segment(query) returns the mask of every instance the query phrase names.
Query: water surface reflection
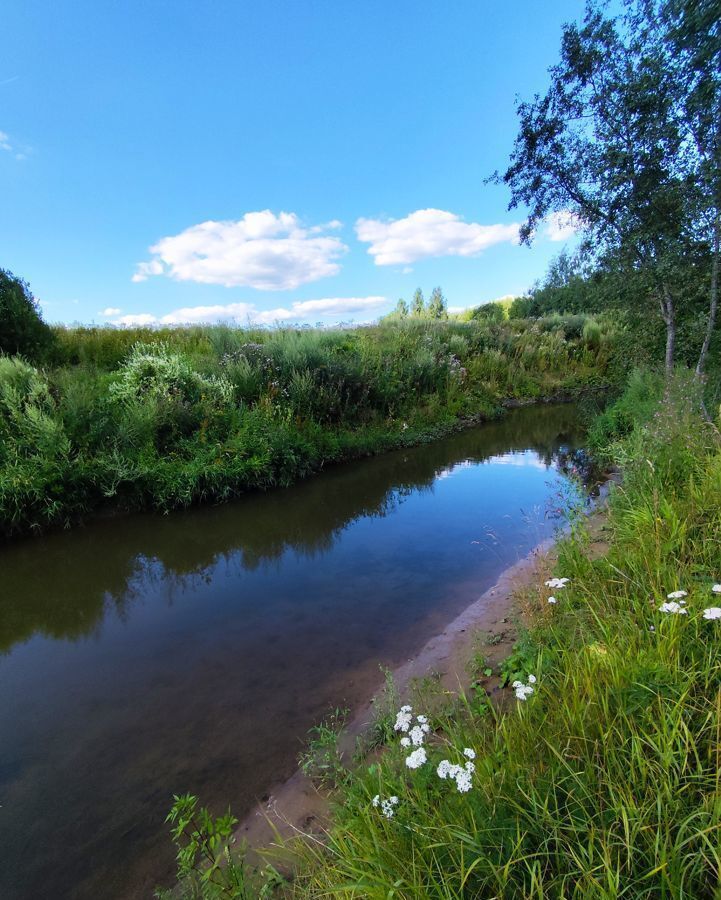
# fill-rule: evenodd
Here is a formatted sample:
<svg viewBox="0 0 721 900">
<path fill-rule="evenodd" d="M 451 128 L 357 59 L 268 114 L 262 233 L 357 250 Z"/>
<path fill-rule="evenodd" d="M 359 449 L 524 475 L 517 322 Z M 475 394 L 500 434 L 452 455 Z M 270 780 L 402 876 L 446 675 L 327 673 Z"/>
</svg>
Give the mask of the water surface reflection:
<svg viewBox="0 0 721 900">
<path fill-rule="evenodd" d="M 162 822 L 172 792 L 189 790 L 219 808 L 229 803 L 241 815 L 270 784 L 291 773 L 303 734 L 331 706 L 360 701 L 378 681 L 378 664 L 397 665 L 495 580 L 500 571 L 553 531 L 548 511 L 564 481 L 561 473 L 582 438 L 574 407 L 519 409 L 502 421 L 420 447 L 334 468 L 314 479 L 285 490 L 248 496 L 233 504 L 162 517 L 147 515 L 94 523 L 87 528 L 12 545 L 1 550 L 3 594 L 0 600 L 0 836 L 4 850 L 0 894 L 4 898 L 146 897 L 172 870 L 173 854 Z"/>
</svg>

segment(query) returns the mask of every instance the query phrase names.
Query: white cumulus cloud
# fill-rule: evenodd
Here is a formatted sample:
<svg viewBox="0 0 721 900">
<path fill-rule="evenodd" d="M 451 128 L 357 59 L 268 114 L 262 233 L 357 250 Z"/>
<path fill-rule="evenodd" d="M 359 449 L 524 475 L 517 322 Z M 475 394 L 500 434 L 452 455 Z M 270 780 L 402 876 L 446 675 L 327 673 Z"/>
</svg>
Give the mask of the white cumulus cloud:
<svg viewBox="0 0 721 900">
<path fill-rule="evenodd" d="M 575 235 L 577 231 L 581 228 L 581 224 L 577 217 L 569 211 L 560 211 L 551 213 L 546 217 L 545 224 L 545 233 L 549 240 L 556 242 L 564 241 Z"/>
<path fill-rule="evenodd" d="M 104 317 L 110 317 L 119 315 L 122 311 L 121 308 L 111 307 L 107 307 L 98 314 Z"/>
<path fill-rule="evenodd" d="M 228 287 L 241 286 L 262 290 L 293 290 L 300 286 L 339 273 L 338 259 L 349 249 L 340 239 L 330 233 L 341 226 L 338 221 L 310 227 L 305 227 L 294 213 L 281 212 L 277 215 L 269 210 L 246 213 L 241 219 L 230 221 L 209 221 L 190 227 L 176 235 L 163 238 L 150 247 L 151 259 L 138 265 L 132 280 L 139 283 L 154 275 L 166 275 L 175 280 L 224 285 Z"/>
<path fill-rule="evenodd" d="M 280 307 L 267 310 L 258 310 L 254 304 L 244 302 L 179 308 L 159 317 L 149 313 L 129 314 L 115 319 L 114 324 L 126 327 L 156 325 L 175 325 L 225 322 L 242 325 L 247 324 L 270 325 L 275 323 L 315 320 L 326 317 L 342 318 L 355 313 L 371 313 L 388 304 L 388 298 L 381 296 L 326 298 L 294 302 L 287 307 Z"/>
<path fill-rule="evenodd" d="M 443 210 L 430 208 L 415 211 L 404 218 L 393 220 L 384 220 L 360 218 L 356 221 L 355 229 L 359 240 L 369 244 L 368 253 L 373 256 L 376 265 L 407 265 L 423 258 L 447 256 L 473 257 L 494 244 L 505 242 L 517 243 L 519 226 L 515 224 L 499 224 L 485 225 L 465 222 L 459 215 Z"/>
</svg>

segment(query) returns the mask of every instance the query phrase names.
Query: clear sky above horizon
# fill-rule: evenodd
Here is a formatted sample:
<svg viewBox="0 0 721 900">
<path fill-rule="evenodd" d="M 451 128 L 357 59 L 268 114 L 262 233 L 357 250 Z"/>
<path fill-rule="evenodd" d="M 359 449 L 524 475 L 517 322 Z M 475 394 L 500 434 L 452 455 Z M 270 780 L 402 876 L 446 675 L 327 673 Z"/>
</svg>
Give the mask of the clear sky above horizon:
<svg viewBox="0 0 721 900">
<path fill-rule="evenodd" d="M 400 297 L 441 285 L 452 309 L 526 291 L 570 237 L 562 222 L 549 222 L 529 250 L 514 239 L 523 212 L 507 212 L 508 191 L 483 179 L 506 164 L 516 132 L 515 99 L 546 89 L 548 67 L 557 61 L 562 22 L 581 17 L 583 0 L 493 0 L 362 2 L 189 2 L 185 0 L 111 3 L 6 0 L 1 18 L 4 35 L 0 69 L 0 265 L 28 280 L 49 321 L 110 322 L 253 321 L 264 322 L 368 321 L 391 309 Z"/>
</svg>

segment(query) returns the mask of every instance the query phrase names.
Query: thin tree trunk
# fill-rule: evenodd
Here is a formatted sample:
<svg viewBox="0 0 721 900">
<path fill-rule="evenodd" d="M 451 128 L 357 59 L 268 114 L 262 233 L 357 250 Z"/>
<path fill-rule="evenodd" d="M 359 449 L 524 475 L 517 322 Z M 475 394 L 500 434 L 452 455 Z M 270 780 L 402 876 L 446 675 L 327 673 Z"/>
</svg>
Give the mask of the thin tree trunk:
<svg viewBox="0 0 721 900">
<path fill-rule="evenodd" d="M 695 372 L 696 377 L 700 378 L 704 375 L 706 361 L 715 326 L 718 302 L 719 257 L 721 233 L 721 218 L 717 218 L 714 229 L 714 241 L 711 280 L 709 313 L 706 332 Z"/>
<path fill-rule="evenodd" d="M 675 311 L 673 297 L 668 285 L 664 283 L 662 286 L 662 293 L 661 304 L 662 316 L 666 325 L 666 339 L 665 362 L 666 373 L 670 374 L 673 369 L 676 333 Z"/>
</svg>

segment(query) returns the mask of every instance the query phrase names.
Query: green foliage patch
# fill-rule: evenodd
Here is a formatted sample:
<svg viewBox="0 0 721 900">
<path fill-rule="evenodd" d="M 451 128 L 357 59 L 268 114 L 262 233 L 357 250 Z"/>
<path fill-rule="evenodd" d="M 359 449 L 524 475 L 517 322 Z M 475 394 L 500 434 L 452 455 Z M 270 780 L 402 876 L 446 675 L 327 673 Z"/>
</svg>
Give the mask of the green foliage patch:
<svg viewBox="0 0 721 900">
<path fill-rule="evenodd" d="M 613 349 L 615 331 L 610 321 L 601 320 L 603 339 L 590 342 L 583 334 L 585 319 L 572 328 L 562 316 L 553 321 L 458 322 L 413 316 L 357 329 L 246 330 L 221 326 L 157 329 L 57 328 L 43 365 L 15 356 L 0 356 L 0 533 L 11 535 L 71 523 L 100 508 L 167 510 L 201 502 L 226 500 L 246 490 L 286 485 L 331 463 L 439 437 L 464 423 L 497 416 L 504 400 L 575 394 L 610 383 L 618 368 Z"/>
</svg>

